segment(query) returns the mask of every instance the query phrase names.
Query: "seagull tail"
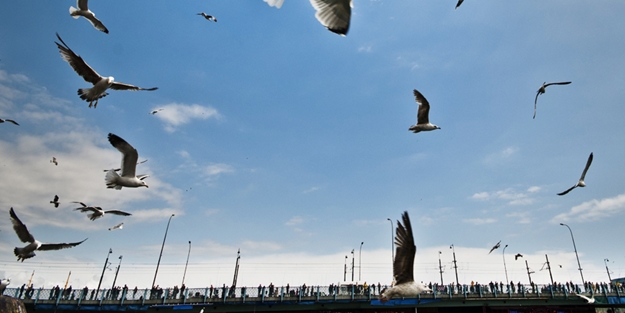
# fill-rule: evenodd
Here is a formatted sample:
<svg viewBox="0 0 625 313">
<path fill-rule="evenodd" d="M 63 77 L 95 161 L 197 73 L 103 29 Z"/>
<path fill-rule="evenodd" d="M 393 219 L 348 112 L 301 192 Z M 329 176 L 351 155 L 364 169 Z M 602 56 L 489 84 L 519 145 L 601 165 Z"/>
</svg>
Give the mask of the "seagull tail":
<svg viewBox="0 0 625 313">
<path fill-rule="evenodd" d="M 70 15 L 75 19 L 78 19 L 80 16 L 74 13 L 80 10 L 77 9 L 72 6 L 70 6 L 69 11 Z"/>
<path fill-rule="evenodd" d="M 105 177 L 105 181 L 107 186 L 107 188 L 114 188 L 118 190 L 120 190 L 122 186 L 117 185 L 116 182 L 119 178 L 122 178 L 112 169 L 108 171 Z"/>
</svg>

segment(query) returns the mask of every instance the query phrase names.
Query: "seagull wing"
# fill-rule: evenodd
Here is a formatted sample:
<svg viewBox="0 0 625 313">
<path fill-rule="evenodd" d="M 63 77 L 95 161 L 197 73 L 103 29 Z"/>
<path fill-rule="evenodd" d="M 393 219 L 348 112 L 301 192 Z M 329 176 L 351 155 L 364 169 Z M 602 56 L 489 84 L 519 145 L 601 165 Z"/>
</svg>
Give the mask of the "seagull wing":
<svg viewBox="0 0 625 313">
<path fill-rule="evenodd" d="M 97 29 L 103 32 L 108 34 L 109 32 L 107 28 L 104 25 L 99 19 L 94 16 L 96 15 L 91 15 L 85 18 Z"/>
<path fill-rule="evenodd" d="M 109 213 L 112 214 L 117 215 L 128 216 L 132 215 L 132 214 L 125 212 L 117 210 L 107 210 L 109 211 L 104 211 L 104 213 L 109 214 Z"/>
<path fill-rule="evenodd" d="M 137 175 L 137 177 L 139 180 L 143 180 L 151 175 L 145 174 L 139 174 L 141 175 Z"/>
<path fill-rule="evenodd" d="M 578 184 L 575 185 L 568 189 L 562 192 L 557 194 L 557 195 L 561 196 L 565 195 L 577 187 L 578 187 Z"/>
<path fill-rule="evenodd" d="M 9 122 L 14 124 L 18 126 L 20 125 L 15 121 L 10 119 L 5 119 L 6 122 Z"/>
<path fill-rule="evenodd" d="M 87 205 L 85 203 L 76 201 L 72 201 L 72 203 L 78 203 L 82 205 L 83 207 L 87 207 Z M 76 210 L 78 210 L 77 208 Z"/>
<path fill-rule="evenodd" d="M 12 225 L 13 223 L 13 228 L 17 235 L 20 240 L 25 243 L 28 242 L 34 242 L 35 240 L 31 233 L 28 230 L 26 226 L 19 219 L 12 208 L 10 208 L 10 214 Z"/>
<path fill-rule="evenodd" d="M 455 8 L 456 9 L 462 4 L 464 0 L 459 0 Z"/>
<path fill-rule="evenodd" d="M 82 77 L 86 81 L 95 85 L 98 82 L 103 78 L 93 69 L 78 55 L 73 52 L 65 43 L 57 33 L 57 38 L 61 41 L 62 45 L 56 42 L 62 57 L 73 68 L 76 73 Z"/>
<path fill-rule="evenodd" d="M 132 90 L 130 91 L 146 90 L 151 91 L 159 89 L 157 88 L 159 87 L 147 88 L 143 88 L 136 86 L 128 84 L 118 82 L 114 82 L 110 87 L 110 89 L 117 90 Z"/>
<path fill-rule="evenodd" d="M 540 91 L 538 91 L 535 97 L 534 109 L 534 113 L 533 117 L 535 120 L 536 113 L 537 99 L 540 94 Z"/>
<path fill-rule="evenodd" d="M 122 153 L 121 174 L 122 177 L 135 177 L 136 164 L 138 157 L 138 151 L 123 139 L 116 135 L 109 133 L 108 137 L 109 141 L 115 148 Z"/>
<path fill-rule="evenodd" d="M 547 86 L 554 85 L 567 85 L 571 83 L 570 81 L 568 82 L 556 82 L 548 83 L 544 85 L 545 89 Z"/>
<path fill-rule="evenodd" d="M 43 244 L 36 250 L 43 250 L 41 251 L 52 250 L 57 250 L 74 247 L 82 243 L 88 239 L 89 238 L 87 238 L 82 241 L 73 243 L 68 243 L 48 244 Z"/>
<path fill-rule="evenodd" d="M 58 195 L 55 195 L 53 202 L 58 202 L 59 199 Z"/>
<path fill-rule="evenodd" d="M 349 29 L 351 14 L 351 0 L 309 0 L 317 12 L 315 15 L 319 22 L 331 31 L 340 35 L 346 35 Z"/>
<path fill-rule="evenodd" d="M 414 281 L 414 260 L 416 252 L 416 248 L 414 241 L 410 220 L 407 212 L 402 213 L 403 225 L 398 220 L 396 231 L 395 243 L 396 247 L 396 256 L 394 261 L 393 272 L 396 284 L 399 284 Z"/>
<path fill-rule="evenodd" d="M 418 110 L 418 115 L 417 124 L 428 124 L 429 122 L 429 113 L 430 107 L 429 103 L 425 97 L 418 91 L 415 88 L 413 91 L 416 101 L 419 105 Z"/>
<path fill-rule="evenodd" d="M 585 177 L 586 174 L 592 162 L 593 158 L 593 154 L 591 151 L 591 154 L 589 156 L 586 164 L 582 174 L 580 178 L 580 181 L 584 181 Z"/>
<path fill-rule="evenodd" d="M 488 254 L 489 254 L 496 249 L 500 247 L 500 245 L 501 239 L 497 244 L 492 247 Z"/>
<path fill-rule="evenodd" d="M 284 1 L 285 0 L 264 0 L 264 2 L 267 2 L 269 6 L 275 7 L 279 9 L 283 5 Z"/>
<path fill-rule="evenodd" d="M 82 208 L 77 208 L 74 210 L 80 210 L 82 212 L 90 212 L 97 213 L 101 211 L 102 210 L 99 210 L 95 207 L 80 207 Z"/>
<path fill-rule="evenodd" d="M 77 0 L 77 7 L 81 10 L 85 11 L 89 10 L 88 5 L 88 0 Z"/>
</svg>

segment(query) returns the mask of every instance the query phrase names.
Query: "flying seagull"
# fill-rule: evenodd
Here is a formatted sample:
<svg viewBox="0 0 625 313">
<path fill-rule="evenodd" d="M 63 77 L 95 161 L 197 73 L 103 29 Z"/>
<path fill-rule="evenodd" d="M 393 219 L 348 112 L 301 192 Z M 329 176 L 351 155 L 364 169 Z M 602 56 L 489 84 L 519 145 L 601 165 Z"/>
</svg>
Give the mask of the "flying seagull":
<svg viewBox="0 0 625 313">
<path fill-rule="evenodd" d="M 160 109 L 154 110 L 150 112 L 152 115 L 153 115 L 159 112 L 160 111 L 164 110 L 162 108 Z"/>
<path fill-rule="evenodd" d="M 28 230 L 26 226 L 19 220 L 12 207 L 9 211 L 14 230 L 21 241 L 29 244 L 22 248 L 15 247 L 14 252 L 15 256 L 17 256 L 18 260 L 23 262 L 24 260 L 35 256 L 34 250 L 46 251 L 49 250 L 56 250 L 73 247 L 83 243 L 86 239 L 82 241 L 73 243 L 44 244 L 35 239 L 31 233 Z"/>
<path fill-rule="evenodd" d="M 595 299 L 593 294 L 591 297 L 592 298 L 589 298 L 586 296 L 579 294 L 574 294 L 577 296 L 587 301 L 588 304 L 592 304 L 595 303 Z"/>
<path fill-rule="evenodd" d="M 109 88 L 115 90 L 129 90 L 134 91 L 143 90 L 152 91 L 158 89 L 157 87 L 149 88 L 143 88 L 136 86 L 119 82 L 115 82 L 112 76 L 106 77 L 102 77 L 93 69 L 78 55 L 73 52 L 65 43 L 57 33 L 56 35 L 63 45 L 56 43 L 62 57 L 74 70 L 78 74 L 87 82 L 93 84 L 93 88 L 84 88 L 78 89 L 78 94 L 82 100 L 89 102 L 89 107 L 97 108 L 98 100 L 99 99 L 109 94 L 105 91 Z"/>
<path fill-rule="evenodd" d="M 136 163 L 137 165 L 147 162 L 147 159 Z M 121 171 L 121 168 L 114 168 L 116 169 L 112 169 L 115 171 Z M 144 174 L 142 175 L 138 175 L 140 176 L 144 176 L 148 177 L 149 175 Z M 102 171 L 107 172 L 110 170 L 106 169 L 108 170 L 104 170 Z M 141 177 L 140 179 L 142 179 Z"/>
<path fill-rule="evenodd" d="M 197 15 L 202 15 L 206 20 L 211 21 L 217 22 L 217 19 L 213 16 L 207 14 L 203 12 L 199 12 L 201 13 L 197 13 Z"/>
<path fill-rule="evenodd" d="M 329 30 L 342 36 L 346 35 L 349 29 L 351 16 L 352 0 L 309 0 L 316 11 L 315 16 L 319 22 Z"/>
<path fill-rule="evenodd" d="M 103 32 L 108 34 L 109 32 L 102 22 L 96 18 L 93 12 L 89 10 L 88 5 L 88 0 L 77 0 L 77 5 L 78 9 L 77 9 L 70 5 L 69 11 L 70 15 L 75 19 L 77 19 L 81 16 L 88 20 L 95 28 Z"/>
<path fill-rule="evenodd" d="M 284 0 L 263 0 L 263 1 L 268 3 L 268 5 L 274 7 L 274 6 L 278 8 L 278 9 L 281 8 L 282 4 L 283 4 Z"/>
<path fill-rule="evenodd" d="M 1 296 L 6 288 L 10 283 L 10 279 L 0 279 L 0 296 Z"/>
<path fill-rule="evenodd" d="M 537 100 L 538 96 L 545 93 L 547 87 L 551 85 L 567 85 L 571 83 L 570 81 L 568 82 L 558 82 L 548 83 L 544 82 L 542 86 L 538 89 L 535 99 L 534 111 L 534 115 L 533 118 L 535 118 L 536 114 L 536 108 Z"/>
<path fill-rule="evenodd" d="M 54 165 L 58 166 L 58 162 L 56 158 L 57 157 L 53 157 L 51 161 L 50 159 L 50 163 L 53 163 Z"/>
<path fill-rule="evenodd" d="M 515 256 L 515 260 L 516 260 L 520 257 L 523 257 L 523 255 L 519 253 L 518 252 Z"/>
<path fill-rule="evenodd" d="M 116 225 L 108 229 L 109 231 L 117 229 L 121 229 L 119 230 L 123 229 L 123 222 L 121 223 Z"/>
<path fill-rule="evenodd" d="M 393 272 L 395 285 L 382 291 L 379 296 L 379 300 L 384 303 L 395 297 L 415 297 L 420 294 L 427 291 L 432 291 L 422 283 L 418 283 L 414 281 L 414 260 L 416 252 L 412 230 L 408 212 L 402 214 L 403 225 L 398 220 L 397 224 L 395 240 L 396 249 L 395 258 L 393 264 Z"/>
<path fill-rule="evenodd" d="M 109 210 L 105 211 L 100 207 L 96 207 L 88 206 L 85 204 L 81 202 L 72 202 L 75 203 L 79 203 L 83 206 L 75 209 L 75 210 L 79 210 L 82 212 L 90 212 L 92 213 L 88 214 L 89 219 L 93 221 L 104 216 L 106 213 L 111 214 L 125 216 L 130 216 L 131 214 L 129 213 L 117 210 Z"/>
<path fill-rule="evenodd" d="M 455 8 L 456 9 L 462 4 L 464 0 L 458 0 L 458 2 Z"/>
<path fill-rule="evenodd" d="M 579 180 L 575 185 L 563 192 L 557 194 L 561 196 L 566 194 L 572 190 L 577 187 L 585 187 L 586 185 L 584 181 L 585 177 L 586 174 L 592 162 L 593 158 L 593 154 L 592 151 L 588 158 L 586 165 Z"/>
<path fill-rule="evenodd" d="M 59 208 L 58 207 L 60 203 L 59 204 L 59 199 L 58 195 L 55 195 L 53 200 L 49 202 L 53 204 L 54 204 L 55 208 Z"/>
<path fill-rule="evenodd" d="M 429 115 L 430 105 L 426 98 L 418 91 L 414 88 L 413 93 L 418 104 L 417 123 L 409 128 L 409 130 L 415 133 L 422 131 L 430 131 L 441 128 L 436 125 L 429 123 Z"/>
<path fill-rule="evenodd" d="M 11 119 L 1 119 L 0 117 L 0 123 L 9 122 L 15 125 L 19 126 L 19 124 L 15 121 Z"/>
<path fill-rule="evenodd" d="M 492 247 L 488 254 L 489 254 L 496 249 L 500 247 L 501 239 L 499 242 Z"/>
<path fill-rule="evenodd" d="M 105 177 L 106 184 L 108 188 L 113 188 L 120 190 L 124 187 L 140 187 L 142 186 L 149 187 L 140 177 L 135 176 L 136 165 L 138 157 L 138 151 L 134 148 L 123 139 L 116 135 L 109 133 L 108 136 L 109 142 L 123 155 L 121 165 L 121 176 L 117 174 L 114 168 L 108 171 Z M 146 176 L 142 178 L 148 177 Z"/>
</svg>

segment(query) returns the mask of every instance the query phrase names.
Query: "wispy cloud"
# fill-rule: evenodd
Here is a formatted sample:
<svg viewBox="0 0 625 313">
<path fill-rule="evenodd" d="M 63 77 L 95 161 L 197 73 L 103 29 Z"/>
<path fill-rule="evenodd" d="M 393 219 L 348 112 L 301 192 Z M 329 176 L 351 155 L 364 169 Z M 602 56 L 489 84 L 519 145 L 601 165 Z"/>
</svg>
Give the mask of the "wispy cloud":
<svg viewBox="0 0 625 313">
<path fill-rule="evenodd" d="M 302 217 L 298 216 L 295 216 L 293 217 L 284 224 L 287 226 L 293 226 L 298 225 L 302 223 L 303 223 L 304 219 Z"/>
<path fill-rule="evenodd" d="M 585 202 L 579 205 L 572 207 L 569 212 L 558 214 L 551 221 L 556 223 L 569 221 L 586 222 L 593 221 L 612 216 L 620 213 L 625 212 L 625 193 L 617 196 L 600 200 L 593 199 L 593 200 Z"/>
<path fill-rule="evenodd" d="M 475 225 L 482 225 L 486 224 L 495 223 L 497 220 L 493 218 L 472 218 L 470 219 L 464 219 L 463 222 Z"/>
<path fill-rule="evenodd" d="M 514 212 L 506 215 L 506 217 L 514 218 L 518 224 L 527 224 L 531 223 L 531 219 L 528 212 Z"/>
<path fill-rule="evenodd" d="M 154 115 L 165 123 L 165 130 L 169 132 L 174 132 L 178 126 L 191 122 L 191 120 L 196 119 L 205 120 L 211 118 L 218 119 L 222 117 L 217 110 L 211 107 L 207 107 L 196 104 L 189 105 L 173 103 L 156 108 L 163 110 Z"/>
<path fill-rule="evenodd" d="M 509 188 L 493 192 L 481 192 L 473 194 L 470 198 L 475 200 L 484 201 L 495 199 L 506 200 L 508 204 L 513 205 L 526 205 L 534 203 L 534 199 L 530 197 L 528 193 L 533 193 L 538 191 L 541 188 L 534 186 L 527 189 L 527 193 L 520 192 L 516 192 L 513 188 Z"/>
<path fill-rule="evenodd" d="M 489 164 L 496 163 L 509 159 L 518 153 L 519 149 L 518 147 L 510 146 L 512 147 L 507 147 L 497 152 L 487 155 L 484 159 L 484 163 Z"/>
<path fill-rule="evenodd" d="M 372 46 L 370 45 L 363 45 L 358 48 L 358 52 L 371 52 L 372 50 Z"/>
<path fill-rule="evenodd" d="M 217 176 L 223 173 L 227 173 L 234 172 L 234 168 L 231 166 L 227 164 L 221 163 L 216 163 L 218 164 L 213 164 L 209 165 L 204 168 L 204 173 L 209 176 Z"/>
<path fill-rule="evenodd" d="M 302 192 L 305 194 L 306 194 L 316 191 L 320 189 L 320 187 L 314 186 Z"/>
</svg>

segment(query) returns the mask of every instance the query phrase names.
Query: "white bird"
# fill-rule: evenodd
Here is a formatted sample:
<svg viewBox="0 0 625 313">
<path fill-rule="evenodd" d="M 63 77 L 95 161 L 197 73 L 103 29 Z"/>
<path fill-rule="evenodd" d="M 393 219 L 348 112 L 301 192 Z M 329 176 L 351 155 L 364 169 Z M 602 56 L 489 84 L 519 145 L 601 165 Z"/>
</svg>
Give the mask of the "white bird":
<svg viewBox="0 0 625 313">
<path fill-rule="evenodd" d="M 0 117 L 0 123 L 9 122 L 15 125 L 19 126 L 19 124 L 15 121 L 11 119 L 1 119 Z"/>
<path fill-rule="evenodd" d="M 577 296 L 587 301 L 588 304 L 592 304 L 596 302 L 595 301 L 594 295 L 591 295 L 591 298 L 589 298 L 586 296 L 579 294 L 574 294 Z"/>
<path fill-rule="evenodd" d="M 571 83 L 570 81 L 568 82 L 558 82 L 548 83 L 544 82 L 540 88 L 539 88 L 535 97 L 534 114 L 533 118 L 535 118 L 536 112 L 536 108 L 537 100 L 538 96 L 545 93 L 546 91 L 546 87 L 550 86 L 551 85 L 567 85 Z"/>
<path fill-rule="evenodd" d="M 349 29 L 351 17 L 351 9 L 353 6 L 351 0 L 310 0 L 311 4 L 315 8 L 316 12 L 315 16 L 319 22 L 329 30 L 342 36 L 346 35 Z"/>
<path fill-rule="evenodd" d="M 206 20 L 211 21 L 217 22 L 217 19 L 213 16 L 207 14 L 203 12 L 199 12 L 201 13 L 197 13 L 197 15 L 202 15 Z"/>
<path fill-rule="evenodd" d="M 88 214 L 89 219 L 93 221 L 104 216 L 107 213 L 117 215 L 126 216 L 130 216 L 131 214 L 129 213 L 117 210 L 109 210 L 105 211 L 100 207 L 96 207 L 88 206 L 85 204 L 81 202 L 72 202 L 75 203 L 79 203 L 83 206 L 75 209 L 75 210 L 79 210 L 82 212 L 90 212 L 92 213 Z"/>
<path fill-rule="evenodd" d="M 430 131 L 440 129 L 440 127 L 429 122 L 429 115 L 430 105 L 426 98 L 418 91 L 414 88 L 413 93 L 418 104 L 417 123 L 409 128 L 409 130 L 415 133 L 422 131 Z"/>
<path fill-rule="evenodd" d="M 122 223 L 116 225 L 108 229 L 109 231 L 117 229 L 121 229 L 119 230 L 123 229 L 123 223 L 124 225 L 123 221 Z"/>
<path fill-rule="evenodd" d="M 416 250 L 410 220 L 407 212 L 402 213 L 403 225 L 398 220 L 397 224 L 395 240 L 396 250 L 395 259 L 393 265 L 393 272 L 395 285 L 382 291 L 379 297 L 380 302 L 386 302 L 395 297 L 401 297 L 412 298 L 424 292 L 432 291 L 422 283 L 418 283 L 414 281 L 414 261 Z"/>
<path fill-rule="evenodd" d="M 99 99 L 109 94 L 105 91 L 108 89 L 119 90 L 129 90 L 134 91 L 143 90 L 152 91 L 158 89 L 157 87 L 149 88 L 143 88 L 136 86 L 119 82 L 115 82 L 112 76 L 106 77 L 102 77 L 83 60 L 80 56 L 76 54 L 68 47 L 57 33 L 57 37 L 63 45 L 56 43 L 62 57 L 74 70 L 78 74 L 87 82 L 93 84 L 93 88 L 84 88 L 78 89 L 78 94 L 80 98 L 88 102 L 90 107 L 96 108 Z"/>
<path fill-rule="evenodd" d="M 593 154 L 592 151 L 588 158 L 586 165 L 580 178 L 576 184 L 570 188 L 565 191 L 557 194 L 561 196 L 566 194 L 572 190 L 577 187 L 585 187 L 586 185 L 584 181 L 585 177 L 586 174 L 592 162 L 593 158 Z"/>
<path fill-rule="evenodd" d="M 121 172 L 121 176 L 113 169 L 108 171 L 105 178 L 106 184 L 108 188 L 114 188 L 118 190 L 122 189 L 122 187 L 140 187 L 142 186 L 149 187 L 142 179 L 148 176 L 144 175 L 140 178 L 135 176 L 136 164 L 137 166 L 138 151 L 123 139 L 116 135 L 109 133 L 108 136 L 109 142 L 122 153 Z"/>
<path fill-rule="evenodd" d="M 263 0 L 263 1 L 268 3 L 268 5 L 274 7 L 274 6 L 278 8 L 278 9 L 281 8 L 281 7 L 284 2 L 284 0 Z"/>
<path fill-rule="evenodd" d="M 0 295 L 2 295 L 7 286 L 10 284 L 10 279 L 0 279 Z"/>
<path fill-rule="evenodd" d="M 75 19 L 77 19 L 81 16 L 88 20 L 95 28 L 103 32 L 108 34 L 109 32 L 108 30 L 100 20 L 96 18 L 94 13 L 88 9 L 88 0 L 77 0 L 77 5 L 78 9 L 77 9 L 70 5 L 69 11 L 70 15 Z"/>
<path fill-rule="evenodd" d="M 38 250 L 42 251 L 55 250 L 74 247 L 84 242 L 87 238 L 82 241 L 73 243 L 44 244 L 34 238 L 27 228 L 19 219 L 12 208 L 10 210 L 10 215 L 14 230 L 21 241 L 29 244 L 22 248 L 16 247 L 14 249 L 14 253 L 18 260 L 23 262 L 24 260 L 35 256 L 34 251 Z"/>
</svg>

